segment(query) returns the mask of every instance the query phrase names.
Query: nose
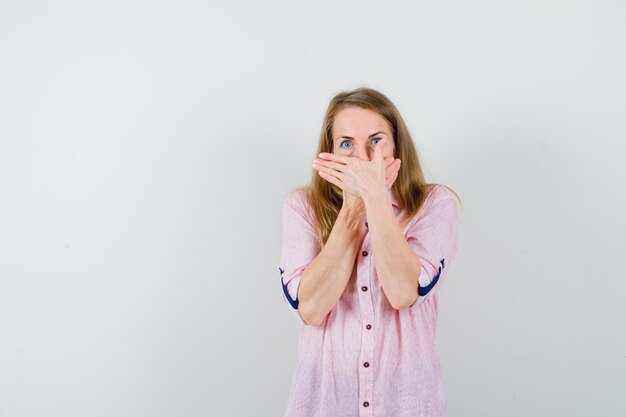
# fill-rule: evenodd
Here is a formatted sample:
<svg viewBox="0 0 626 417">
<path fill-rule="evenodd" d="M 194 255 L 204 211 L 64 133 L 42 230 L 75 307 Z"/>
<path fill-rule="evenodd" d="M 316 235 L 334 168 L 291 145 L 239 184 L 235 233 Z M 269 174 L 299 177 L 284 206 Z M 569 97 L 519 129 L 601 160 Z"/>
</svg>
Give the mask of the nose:
<svg viewBox="0 0 626 417">
<path fill-rule="evenodd" d="M 358 146 L 356 156 L 357 157 L 362 160 L 366 160 L 369 161 L 370 159 L 369 152 L 369 148 L 366 146 Z"/>
</svg>

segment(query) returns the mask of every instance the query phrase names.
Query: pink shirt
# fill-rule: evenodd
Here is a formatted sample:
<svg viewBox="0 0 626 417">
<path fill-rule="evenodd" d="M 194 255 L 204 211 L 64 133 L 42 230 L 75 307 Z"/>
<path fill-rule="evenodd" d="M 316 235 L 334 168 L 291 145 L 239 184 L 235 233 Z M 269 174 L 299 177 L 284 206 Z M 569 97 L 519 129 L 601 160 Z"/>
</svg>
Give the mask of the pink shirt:
<svg viewBox="0 0 626 417">
<path fill-rule="evenodd" d="M 403 233 L 412 249 L 420 257 L 419 297 L 412 306 L 395 310 L 387 299 L 378 280 L 366 221 L 363 225 L 364 240 L 357 256 L 356 264 L 344 293 L 319 326 L 305 324 L 298 311 L 298 285 L 304 269 L 321 250 L 321 243 L 315 235 L 313 222 L 306 210 L 307 198 L 305 187 L 291 190 L 284 201 L 281 260 L 279 268 L 283 299 L 300 324 L 296 363 L 284 417 L 357 417 L 444 417 L 447 411 L 441 364 L 435 345 L 435 334 L 438 306 L 437 291 L 446 275 L 447 267 L 455 256 L 458 218 L 458 204 L 449 189 L 437 184 L 427 197 L 423 206 L 405 227 Z M 399 221 L 402 213 L 391 189 L 388 196 Z"/>
</svg>

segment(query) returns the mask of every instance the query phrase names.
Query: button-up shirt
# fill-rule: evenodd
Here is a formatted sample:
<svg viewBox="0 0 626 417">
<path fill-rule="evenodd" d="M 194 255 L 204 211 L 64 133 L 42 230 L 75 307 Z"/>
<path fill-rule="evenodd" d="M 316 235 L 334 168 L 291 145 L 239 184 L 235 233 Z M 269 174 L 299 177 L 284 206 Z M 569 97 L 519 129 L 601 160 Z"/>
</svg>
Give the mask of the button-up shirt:
<svg viewBox="0 0 626 417">
<path fill-rule="evenodd" d="M 300 324 L 296 362 L 284 417 L 410 417 L 445 417 L 447 410 L 441 364 L 435 344 L 435 335 L 438 306 L 437 292 L 456 253 L 458 202 L 446 187 L 436 184 L 428 194 L 423 205 L 404 228 L 403 233 L 410 247 L 419 258 L 421 269 L 418 279 L 418 299 L 409 307 L 395 309 L 386 297 L 378 279 L 366 220 L 362 226 L 363 239 L 351 277 L 341 297 L 320 325 L 310 325 L 304 322 L 298 311 L 298 287 L 303 271 L 322 249 L 309 211 L 306 187 L 290 190 L 283 204 L 282 250 L 279 268 L 282 298 Z M 403 213 L 393 192 L 388 190 L 389 201 L 399 222 Z"/>
</svg>

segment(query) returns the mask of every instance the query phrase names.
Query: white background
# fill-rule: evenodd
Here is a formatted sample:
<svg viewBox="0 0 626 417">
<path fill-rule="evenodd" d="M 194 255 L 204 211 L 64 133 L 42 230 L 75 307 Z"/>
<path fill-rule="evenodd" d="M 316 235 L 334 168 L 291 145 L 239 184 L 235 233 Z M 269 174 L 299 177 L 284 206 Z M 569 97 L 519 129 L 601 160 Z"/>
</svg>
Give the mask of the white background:
<svg viewBox="0 0 626 417">
<path fill-rule="evenodd" d="M 233 1 L 0 1 L 0 417 L 143 416 L 282 416 L 296 355 L 298 325 L 282 298 L 278 269 L 282 203 L 289 189 L 308 183 L 324 111 L 334 93 L 361 86 L 377 88 L 395 102 L 409 126 L 430 181 L 447 184 L 459 193 L 465 206 L 459 237 L 459 253 L 441 290 L 437 342 L 443 363 L 450 417 L 624 416 L 626 412 L 626 306 L 626 212 L 624 155 L 626 150 L 626 6 L 621 1 L 405 1 L 373 2 Z"/>
</svg>

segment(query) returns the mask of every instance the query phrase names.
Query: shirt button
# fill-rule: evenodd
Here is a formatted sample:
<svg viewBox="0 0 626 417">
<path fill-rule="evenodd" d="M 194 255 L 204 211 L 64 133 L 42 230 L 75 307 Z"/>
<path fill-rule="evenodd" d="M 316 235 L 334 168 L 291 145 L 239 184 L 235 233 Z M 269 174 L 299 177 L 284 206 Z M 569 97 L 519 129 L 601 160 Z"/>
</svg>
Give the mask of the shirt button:
<svg viewBox="0 0 626 417">
<path fill-rule="evenodd" d="M 368 252 L 367 251 L 363 251 L 362 254 L 363 256 L 367 256 L 368 254 Z"/>
<path fill-rule="evenodd" d="M 367 330 L 371 329 L 372 325 L 371 327 L 371 324 L 368 324 L 366 327 L 366 329 L 369 329 Z"/>
<path fill-rule="evenodd" d="M 369 406 L 369 402 L 365 401 L 363 404 L 364 407 L 368 407 Z"/>
<path fill-rule="evenodd" d="M 367 291 L 367 286 L 362 286 L 361 290 L 362 288 L 362 291 Z"/>
<path fill-rule="evenodd" d="M 369 364 L 370 363 L 366 362 L 362 365 L 364 365 L 364 367 L 369 367 Z"/>
</svg>

